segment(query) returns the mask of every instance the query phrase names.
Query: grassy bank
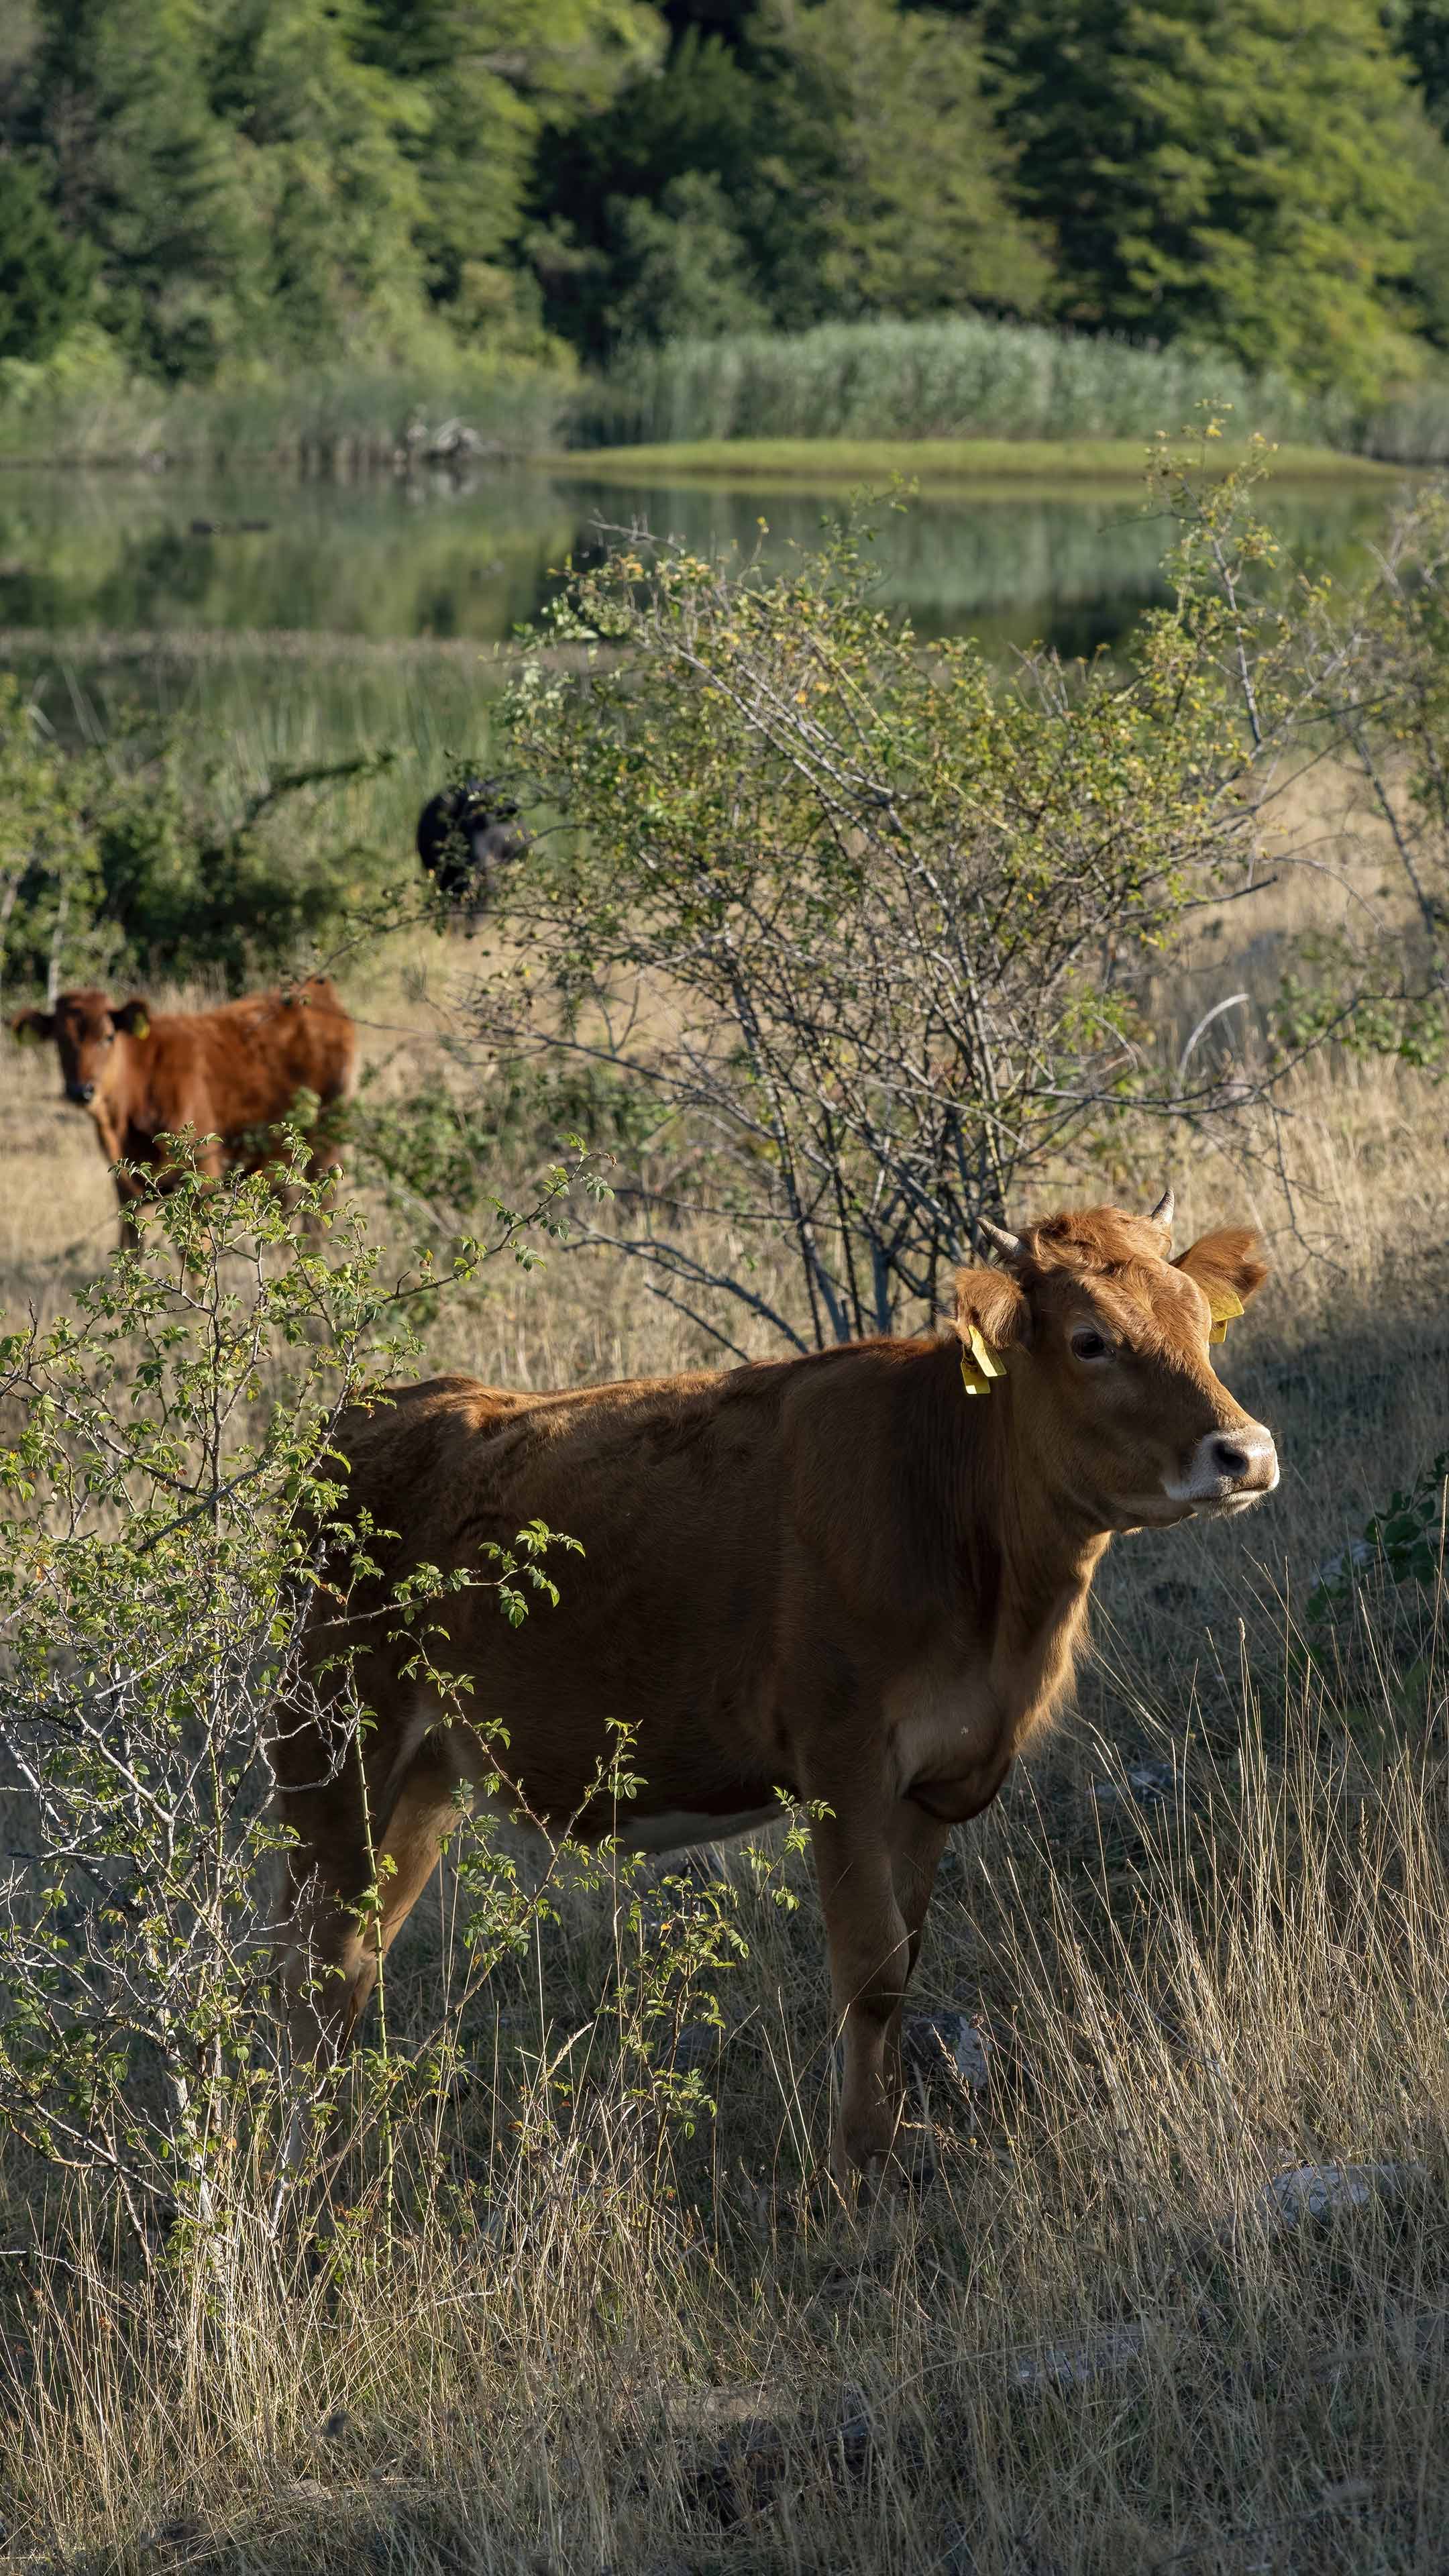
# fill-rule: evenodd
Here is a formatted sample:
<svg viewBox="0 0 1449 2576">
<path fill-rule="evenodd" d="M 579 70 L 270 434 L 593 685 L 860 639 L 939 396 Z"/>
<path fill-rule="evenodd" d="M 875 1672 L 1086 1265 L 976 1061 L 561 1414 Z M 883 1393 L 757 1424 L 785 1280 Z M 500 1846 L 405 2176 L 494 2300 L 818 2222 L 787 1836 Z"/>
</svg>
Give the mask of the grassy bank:
<svg viewBox="0 0 1449 2576">
<path fill-rule="evenodd" d="M 161 385 L 132 374 L 102 335 L 81 333 L 43 366 L 0 361 L 0 463 L 227 465 L 261 457 L 332 476 L 531 455 L 543 449 L 685 451 L 716 442 L 916 442 L 978 445 L 977 474 L 1095 477 L 1120 470 L 1102 451 L 1181 430 L 1210 413 L 1283 442 L 1286 455 L 1331 448 L 1409 463 L 1449 459 L 1449 383 L 1432 374 L 1369 412 L 1337 397 L 1309 396 L 1281 377 L 1252 375 L 1226 357 L 953 314 L 929 321 L 828 324 L 799 334 L 747 333 L 635 351 L 606 378 L 584 383 L 549 365 L 440 348 L 436 359 L 417 364 L 339 363 L 290 374 L 254 373 L 204 387 Z"/>
<path fill-rule="evenodd" d="M 555 453 L 536 460 L 557 476 L 573 470 L 582 480 L 604 475 L 623 480 L 697 478 L 758 490 L 796 481 L 827 488 L 908 476 L 926 493 L 1000 490 L 1047 495 L 1075 485 L 1142 485 L 1145 446 L 1141 438 L 1023 439 L 985 438 L 737 437 L 595 449 L 574 455 Z M 1316 445 L 1289 443 L 1273 450 L 1274 482 L 1382 484 L 1395 470 L 1369 458 Z M 1250 452 L 1242 442 L 1214 441 L 1211 461 L 1226 470 Z"/>
<path fill-rule="evenodd" d="M 1298 448 L 1345 450 L 1401 463 L 1440 463 L 1449 457 L 1449 376 L 1435 370 L 1369 408 L 1335 395 L 1310 395 L 1279 376 L 1252 375 L 1222 353 L 1150 348 L 1120 340 L 960 315 L 909 323 L 888 320 L 824 325 L 798 334 L 748 333 L 636 352 L 605 381 L 582 388 L 571 409 L 571 442 L 600 448 L 805 439 L 1056 442 L 1069 448 L 1179 434 L 1208 415 Z"/>
</svg>

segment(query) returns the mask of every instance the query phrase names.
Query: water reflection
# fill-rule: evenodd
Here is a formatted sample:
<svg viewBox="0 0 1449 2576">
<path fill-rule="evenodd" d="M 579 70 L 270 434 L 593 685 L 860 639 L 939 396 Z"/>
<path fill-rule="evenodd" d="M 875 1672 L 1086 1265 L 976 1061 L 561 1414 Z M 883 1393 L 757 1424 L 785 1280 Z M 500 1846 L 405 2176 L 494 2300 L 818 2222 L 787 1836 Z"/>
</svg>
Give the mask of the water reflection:
<svg viewBox="0 0 1449 2576">
<path fill-rule="evenodd" d="M 603 483 L 509 469 L 476 477 L 351 485 L 246 477 L 0 474 L 0 626 L 32 629 L 303 630 L 381 639 L 428 636 L 499 642 L 532 617 L 557 587 L 566 558 L 580 559 L 637 522 L 703 549 L 728 545 L 778 561 L 789 547 L 815 545 L 839 501 L 797 489 L 764 495 L 705 486 Z M 923 497 L 901 513 L 882 502 L 874 516 L 882 598 L 908 610 L 922 634 L 973 632 L 994 653 L 1041 638 L 1074 655 L 1118 642 L 1147 605 L 1164 596 L 1159 565 L 1171 530 L 1134 492 L 1114 490 L 1037 495 Z M 1382 523 L 1383 497 L 1356 489 L 1270 496 L 1265 506 L 1292 556 L 1342 575 Z"/>
</svg>

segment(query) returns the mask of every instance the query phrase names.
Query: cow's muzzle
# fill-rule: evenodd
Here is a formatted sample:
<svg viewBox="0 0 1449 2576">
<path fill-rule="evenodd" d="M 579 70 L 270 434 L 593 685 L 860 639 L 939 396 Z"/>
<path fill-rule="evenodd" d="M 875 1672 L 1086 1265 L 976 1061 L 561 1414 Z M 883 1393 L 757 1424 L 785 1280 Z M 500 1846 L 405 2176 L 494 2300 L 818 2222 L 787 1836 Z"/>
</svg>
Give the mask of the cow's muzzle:
<svg viewBox="0 0 1449 2576">
<path fill-rule="evenodd" d="M 69 1100 L 77 1105 L 88 1106 L 93 1099 L 96 1086 L 92 1081 L 72 1082 L 66 1085 L 66 1095 Z"/>
<path fill-rule="evenodd" d="M 1198 1443 L 1183 1475 L 1167 1479 L 1164 1487 L 1170 1501 L 1201 1512 L 1232 1513 L 1246 1508 L 1274 1490 L 1280 1478 L 1274 1439 L 1264 1425 L 1246 1419 L 1230 1427 L 1206 1434 Z"/>
</svg>

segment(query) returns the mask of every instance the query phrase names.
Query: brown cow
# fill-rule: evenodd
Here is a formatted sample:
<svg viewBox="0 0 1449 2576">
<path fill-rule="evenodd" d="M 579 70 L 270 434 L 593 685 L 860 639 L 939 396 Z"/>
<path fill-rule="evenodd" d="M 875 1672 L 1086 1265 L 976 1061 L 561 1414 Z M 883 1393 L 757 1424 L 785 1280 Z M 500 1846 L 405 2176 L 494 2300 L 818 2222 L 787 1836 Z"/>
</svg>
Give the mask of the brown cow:
<svg viewBox="0 0 1449 2576">
<path fill-rule="evenodd" d="M 265 1135 L 291 1109 L 300 1091 L 312 1092 L 325 1108 L 349 1097 L 354 1082 L 355 1029 L 329 980 L 317 977 L 284 990 L 259 993 L 209 1011 L 155 1015 L 139 996 L 115 1005 L 98 988 L 66 992 L 51 1011 L 28 1010 L 11 1022 L 16 1039 L 56 1043 L 66 1099 L 88 1110 L 108 1164 L 135 1163 L 136 1173 L 115 1172 L 123 1248 L 136 1240 L 135 1206 L 176 1177 L 157 1139 L 189 1128 L 204 1143 L 196 1155 L 196 1169 L 213 1177 L 230 1168 L 261 1169 L 276 1151 Z M 341 1168 L 340 1150 L 324 1121 L 308 1156 L 312 1177 Z"/>
<path fill-rule="evenodd" d="M 760 1827 L 780 1812 L 777 1792 L 820 1805 L 810 1824 L 845 2055 L 834 2170 L 871 2178 L 890 2149 L 899 2105 L 898 2025 L 937 1867 L 950 1827 L 982 1812 L 1067 1685 L 1093 1575 L 1114 1532 L 1242 1511 L 1278 1483 L 1274 1441 L 1217 1380 L 1208 1347 L 1267 1275 L 1254 1234 L 1226 1229 L 1171 1260 L 1170 1193 L 1148 1219 L 1101 1208 L 990 1236 L 1005 1265 L 958 1274 L 956 1332 L 940 1339 L 882 1339 L 738 1370 L 520 1398 L 457 1375 L 416 1386 L 340 1428 L 352 1508 L 400 1537 L 369 1542 L 381 1578 L 360 1581 L 343 1608 L 315 1599 L 308 1648 L 324 1703 L 345 1685 L 326 1659 L 355 1648 L 354 1684 L 376 1721 L 344 1761 L 330 1762 L 325 1714 L 284 1735 L 277 1748 L 279 1816 L 295 1832 L 283 1977 L 298 2041 L 341 2045 L 374 1983 L 376 1934 L 361 1920 L 379 1850 L 382 1942 L 390 1943 L 431 1874 L 460 1797 L 476 1790 L 547 1828 L 664 1850 Z M 441 1598 L 439 1659 L 473 1684 L 448 1724 L 441 1700 L 403 1672 L 418 1636 L 389 1629 L 382 1591 L 420 1562 L 488 1577 L 485 1542 L 505 1543 L 534 1515 L 584 1545 L 559 1563 L 560 1600 L 510 1630 L 484 1587 Z M 643 1787 L 622 1811 L 590 1790 L 608 1756 L 610 1719 L 632 1728 Z"/>
</svg>

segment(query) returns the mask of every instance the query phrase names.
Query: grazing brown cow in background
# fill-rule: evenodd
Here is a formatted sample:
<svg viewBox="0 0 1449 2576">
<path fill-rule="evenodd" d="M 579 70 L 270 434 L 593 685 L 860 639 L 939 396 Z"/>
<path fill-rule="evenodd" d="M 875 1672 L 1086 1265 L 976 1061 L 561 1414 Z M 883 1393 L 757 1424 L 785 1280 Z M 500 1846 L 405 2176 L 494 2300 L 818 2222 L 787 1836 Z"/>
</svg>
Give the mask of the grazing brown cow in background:
<svg viewBox="0 0 1449 2576">
<path fill-rule="evenodd" d="M 460 1795 L 476 1790 L 543 1827 L 660 1851 L 755 1828 L 779 1813 L 777 1792 L 820 1805 L 811 1826 L 845 2061 L 834 2170 L 871 2177 L 890 2149 L 899 2106 L 898 2023 L 949 1828 L 983 1811 L 1067 1684 L 1092 1579 L 1113 1532 L 1241 1511 L 1277 1484 L 1275 1444 L 1216 1378 L 1208 1345 L 1267 1276 L 1255 1236 L 1241 1229 L 1210 1234 L 1172 1262 L 1170 1193 L 1148 1219 L 1100 1208 L 989 1236 L 1005 1265 L 958 1274 L 956 1332 L 941 1339 L 872 1340 L 798 1359 L 540 1397 L 510 1396 L 458 1375 L 419 1385 L 343 1422 L 337 1441 L 351 1464 L 348 1511 L 370 1513 L 382 1579 L 359 1583 L 344 1605 L 315 1596 L 309 1650 L 323 1698 L 343 1688 L 327 1658 L 354 1647 L 357 1695 L 376 1715 L 357 1757 L 331 1762 L 326 1724 L 304 1723 L 277 1744 L 278 1814 L 295 1833 L 284 1979 L 300 2044 L 344 2044 L 375 1979 L 374 1937 L 360 1917 L 378 1850 L 384 1947 L 431 1876 Z M 473 1682 L 450 1724 L 440 1700 L 406 1672 L 418 1632 L 389 1641 L 384 1591 L 421 1561 L 489 1578 L 484 1543 L 506 1543 L 534 1515 L 584 1545 L 558 1567 L 562 1599 L 509 1629 L 488 1587 L 439 1599 L 437 1661 Z M 621 1812 L 593 1792 L 614 1719 L 630 1727 L 643 1788 Z"/>
<path fill-rule="evenodd" d="M 17 1039 L 56 1043 L 66 1099 L 89 1110 L 107 1164 L 134 1163 L 136 1174 L 116 1174 L 123 1248 L 135 1239 L 134 1207 L 168 1183 L 167 1161 L 158 1137 L 187 1130 L 212 1141 L 197 1152 L 196 1169 L 214 1176 L 238 1165 L 260 1170 L 276 1152 L 265 1133 L 290 1111 L 300 1091 L 314 1093 L 325 1109 L 349 1097 L 354 1084 L 355 1028 L 329 980 L 318 976 L 290 988 L 256 994 L 209 1011 L 155 1015 L 140 997 L 116 1005 L 96 988 L 59 995 L 53 1011 L 28 1010 L 11 1022 Z M 313 1176 L 341 1168 L 340 1148 L 324 1122 L 308 1161 Z"/>
</svg>

